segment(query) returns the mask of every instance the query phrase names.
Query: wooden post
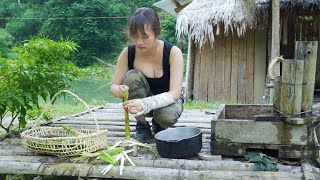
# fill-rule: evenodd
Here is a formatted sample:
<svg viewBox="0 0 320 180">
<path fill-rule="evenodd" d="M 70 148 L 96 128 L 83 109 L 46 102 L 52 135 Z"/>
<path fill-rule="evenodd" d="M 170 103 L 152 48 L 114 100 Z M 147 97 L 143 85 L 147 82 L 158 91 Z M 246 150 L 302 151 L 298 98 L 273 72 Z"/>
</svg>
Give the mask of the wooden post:
<svg viewBox="0 0 320 180">
<path fill-rule="evenodd" d="M 187 66 L 186 69 L 186 75 L 185 82 L 186 80 L 185 93 L 185 101 L 186 101 L 191 98 L 192 94 L 193 96 L 193 92 L 194 74 L 195 58 L 195 54 L 196 48 L 195 44 L 191 38 L 192 37 L 189 37 L 188 50 Z"/>
<path fill-rule="evenodd" d="M 316 41 L 297 41 L 296 44 L 295 55 L 295 59 L 299 59 L 304 60 L 303 82 L 302 89 L 302 95 L 301 110 L 302 112 L 306 112 L 310 111 L 312 106 L 315 82 L 316 65 L 317 57 L 317 50 L 318 42 Z"/>
<path fill-rule="evenodd" d="M 275 58 L 280 56 L 280 10 L 279 6 L 280 4 L 279 0 L 272 0 L 272 6 L 271 4 L 272 10 L 272 27 L 271 32 L 272 30 L 271 47 L 271 60 Z M 280 65 L 278 62 L 274 69 L 274 76 L 280 76 Z M 274 92 L 273 93 L 273 89 L 270 89 L 270 101 L 272 101 Z M 270 85 L 274 83 L 270 81 Z"/>
</svg>

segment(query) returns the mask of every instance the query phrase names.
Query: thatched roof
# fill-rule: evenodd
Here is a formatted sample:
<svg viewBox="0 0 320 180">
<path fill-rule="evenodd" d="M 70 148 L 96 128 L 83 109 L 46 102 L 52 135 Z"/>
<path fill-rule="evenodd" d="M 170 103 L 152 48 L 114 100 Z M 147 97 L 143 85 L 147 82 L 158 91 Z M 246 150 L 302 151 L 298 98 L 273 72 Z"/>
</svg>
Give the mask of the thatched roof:
<svg viewBox="0 0 320 180">
<path fill-rule="evenodd" d="M 207 41 L 207 37 L 212 43 L 214 40 L 214 33 L 219 35 L 221 24 L 224 28 L 224 32 L 221 33 L 227 33 L 231 30 L 236 29 L 239 36 L 243 35 L 247 27 L 252 27 L 255 21 L 255 12 L 254 14 L 255 6 L 255 0 L 193 0 L 189 5 L 180 12 L 177 21 L 177 36 L 179 37 L 183 34 L 187 34 L 191 36 L 200 46 Z"/>
<path fill-rule="evenodd" d="M 280 0 L 280 9 L 281 13 L 286 14 L 311 14 L 319 14 L 320 10 L 320 0 Z M 269 0 L 258 0 L 256 1 L 257 7 L 257 15 L 267 14 L 266 13 L 270 9 L 270 5 Z"/>
<path fill-rule="evenodd" d="M 189 35 L 200 47 L 208 40 L 214 43 L 214 36 L 221 33 L 228 34 L 229 32 L 236 33 L 239 37 L 245 34 L 248 28 L 249 29 L 260 27 L 267 27 L 268 16 L 270 8 L 269 0 L 193 0 L 189 5 L 182 10 L 177 18 L 177 22 L 176 26 L 178 39 L 183 35 Z M 283 14 L 320 14 L 320 0 L 280 0 L 280 12 Z M 219 29 L 223 26 L 223 30 Z"/>
</svg>

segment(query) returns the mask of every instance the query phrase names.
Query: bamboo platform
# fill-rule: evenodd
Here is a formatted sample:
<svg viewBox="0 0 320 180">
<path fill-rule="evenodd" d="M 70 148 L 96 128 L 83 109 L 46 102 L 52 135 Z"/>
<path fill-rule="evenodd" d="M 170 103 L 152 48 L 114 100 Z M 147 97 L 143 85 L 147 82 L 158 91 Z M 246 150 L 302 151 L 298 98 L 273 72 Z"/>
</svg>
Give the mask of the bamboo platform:
<svg viewBox="0 0 320 180">
<path fill-rule="evenodd" d="M 181 126 L 198 127 L 202 130 L 203 136 L 203 146 L 199 156 L 189 159 L 166 159 L 145 151 L 140 153 L 136 157 L 132 157 L 133 162 L 138 166 L 124 166 L 123 175 L 119 176 L 119 166 L 113 167 L 105 176 L 100 172 L 108 165 L 102 164 L 79 163 L 74 161 L 75 157 L 58 157 L 35 154 L 25 149 L 21 145 L 21 139 L 17 136 L 13 136 L 0 141 L 0 174 L 25 174 L 44 175 L 67 176 L 89 178 L 142 179 L 222 179 L 234 179 L 238 178 L 245 179 L 315 179 L 320 177 L 315 172 L 320 170 L 307 164 L 300 166 L 278 165 L 280 171 L 276 172 L 253 171 L 254 167 L 254 163 L 241 162 L 219 156 L 210 155 L 211 121 L 218 118 L 214 115 L 214 110 L 207 111 L 203 110 L 184 110 L 178 122 L 175 126 Z M 109 103 L 102 107 L 93 108 L 93 115 L 98 119 L 100 129 L 108 129 L 109 131 L 107 139 L 109 144 L 112 144 L 119 140 L 123 140 L 125 136 L 124 131 L 124 111 L 116 104 Z M 62 117 L 46 125 L 53 126 L 60 126 L 64 125 L 76 128 L 96 128 L 91 115 L 87 111 L 65 117 Z M 130 121 L 131 137 L 135 132 L 135 126 L 136 122 L 133 116 L 129 116 Z M 150 146 L 156 146 L 153 142 Z"/>
</svg>

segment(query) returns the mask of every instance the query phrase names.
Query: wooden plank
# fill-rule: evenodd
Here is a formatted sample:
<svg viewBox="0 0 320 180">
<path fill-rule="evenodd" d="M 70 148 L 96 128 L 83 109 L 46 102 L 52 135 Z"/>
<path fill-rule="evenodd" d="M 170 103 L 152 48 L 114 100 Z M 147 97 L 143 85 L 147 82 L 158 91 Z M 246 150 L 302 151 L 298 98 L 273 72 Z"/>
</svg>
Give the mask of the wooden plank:
<svg viewBox="0 0 320 180">
<path fill-rule="evenodd" d="M 210 43 L 208 42 L 202 46 L 201 58 L 200 79 L 200 96 L 199 94 L 200 99 L 199 100 L 206 102 L 208 101 L 208 84 L 210 65 L 209 67 L 210 61 Z"/>
<path fill-rule="evenodd" d="M 216 102 L 215 90 L 216 76 L 215 72 L 216 70 L 216 47 L 217 49 L 216 40 L 213 44 L 213 47 L 210 47 L 210 75 L 208 81 L 208 101 L 211 102 Z"/>
<path fill-rule="evenodd" d="M 298 20 L 298 19 L 297 17 L 297 21 L 295 29 L 296 31 L 296 41 L 302 41 L 303 40 L 302 37 L 302 22 Z"/>
<path fill-rule="evenodd" d="M 246 83 L 247 79 L 246 74 L 246 63 L 247 59 L 246 54 L 246 45 L 247 37 L 242 37 L 241 39 L 240 37 L 239 55 L 239 61 L 238 78 L 238 102 L 241 103 L 245 103 L 246 97 L 245 98 L 246 92 Z"/>
<path fill-rule="evenodd" d="M 224 90 L 225 102 L 227 102 L 231 100 L 230 98 L 231 92 L 231 69 L 232 47 L 232 37 L 230 34 L 226 37 L 225 38 L 225 51 L 224 76 Z"/>
<path fill-rule="evenodd" d="M 291 145 L 307 145 L 307 125 L 299 125 L 299 126 L 281 122 L 268 122 L 248 120 L 244 120 L 226 119 L 227 120 L 214 121 L 212 126 L 216 141 L 227 143 L 243 143 L 258 144 Z M 228 131 L 225 130 L 228 129 Z"/>
<path fill-rule="evenodd" d="M 282 37 L 281 35 L 282 43 L 283 45 L 287 45 L 288 43 L 288 15 L 286 15 L 283 17 L 282 32 Z"/>
<path fill-rule="evenodd" d="M 224 68 L 225 50 L 225 39 L 223 35 L 219 35 L 221 36 L 217 36 L 215 40 L 216 42 L 217 47 L 216 50 L 216 67 L 215 76 L 216 80 L 215 85 L 215 96 L 217 101 L 223 102 L 225 101 L 224 86 L 225 77 L 224 76 Z"/>
<path fill-rule="evenodd" d="M 246 47 L 247 45 L 247 49 L 246 72 L 246 92 L 245 99 L 246 97 L 245 103 L 249 104 L 252 103 L 253 103 L 254 91 L 253 89 L 254 85 L 254 61 L 255 54 L 254 49 L 255 45 L 253 44 L 255 43 L 254 36 L 254 32 L 253 30 L 249 30 L 248 32 L 247 30 L 247 42 Z"/>
<path fill-rule="evenodd" d="M 273 106 L 271 105 L 264 105 L 262 109 L 262 106 L 258 104 L 244 104 L 242 105 L 225 105 L 224 110 L 225 108 L 225 113 L 223 117 L 220 118 L 223 119 L 249 119 L 253 120 L 255 115 L 264 114 L 272 114 L 273 110 Z"/>
<path fill-rule="evenodd" d="M 201 62 L 201 53 L 199 48 L 197 46 L 197 49 L 195 55 L 195 59 L 194 76 L 194 80 L 193 95 L 193 99 L 196 100 L 200 100 L 200 78 Z"/>
<path fill-rule="evenodd" d="M 230 93 L 230 101 L 233 102 L 238 102 L 238 79 L 239 57 L 239 46 L 240 40 L 238 36 L 237 35 L 233 35 L 232 38 L 232 55 L 231 70 Z"/>
<path fill-rule="evenodd" d="M 255 59 L 254 66 L 254 103 L 259 104 L 261 104 L 262 99 L 264 95 L 265 88 L 266 82 L 266 75 L 267 55 L 266 53 L 267 49 L 267 34 L 266 30 L 261 30 L 263 31 L 256 30 L 255 33 L 255 54 L 254 61 Z"/>
<path fill-rule="evenodd" d="M 302 41 L 307 41 L 307 31 L 308 25 L 306 21 L 305 20 L 301 20 L 302 29 L 301 34 Z"/>
</svg>

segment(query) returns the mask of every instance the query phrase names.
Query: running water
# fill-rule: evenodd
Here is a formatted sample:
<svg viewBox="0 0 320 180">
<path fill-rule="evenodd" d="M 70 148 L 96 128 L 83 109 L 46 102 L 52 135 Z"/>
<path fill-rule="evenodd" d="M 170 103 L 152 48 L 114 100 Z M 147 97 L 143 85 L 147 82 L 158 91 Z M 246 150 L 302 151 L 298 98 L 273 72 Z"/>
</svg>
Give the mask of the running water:
<svg viewBox="0 0 320 180">
<path fill-rule="evenodd" d="M 270 88 L 265 88 L 264 91 L 264 93 L 261 100 L 261 105 L 263 109 L 264 107 L 264 105 L 269 104 L 270 94 Z"/>
</svg>

